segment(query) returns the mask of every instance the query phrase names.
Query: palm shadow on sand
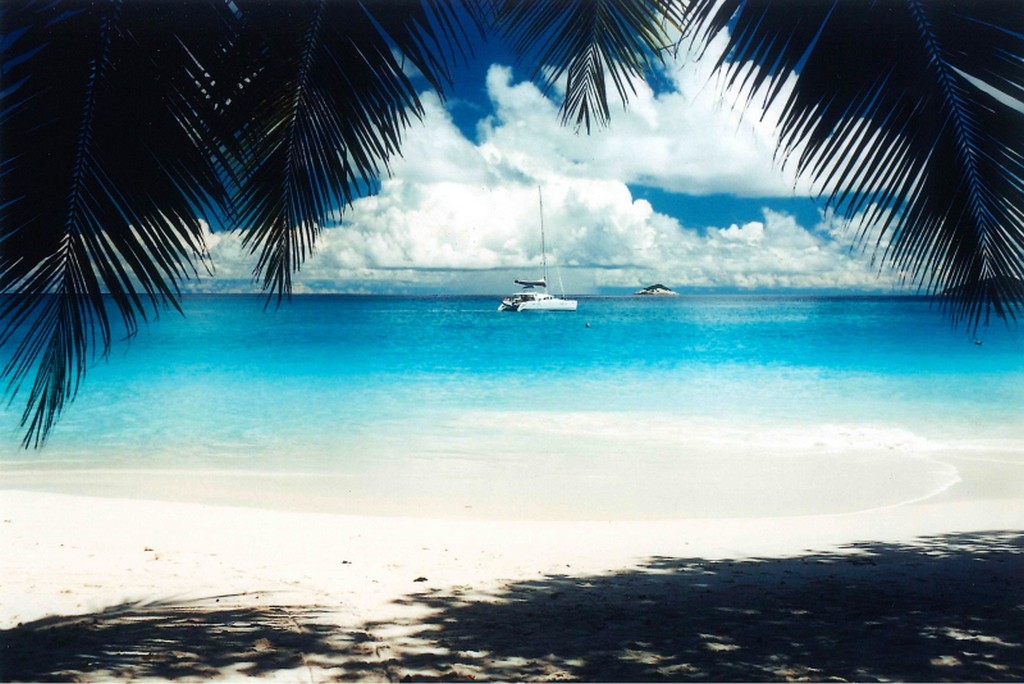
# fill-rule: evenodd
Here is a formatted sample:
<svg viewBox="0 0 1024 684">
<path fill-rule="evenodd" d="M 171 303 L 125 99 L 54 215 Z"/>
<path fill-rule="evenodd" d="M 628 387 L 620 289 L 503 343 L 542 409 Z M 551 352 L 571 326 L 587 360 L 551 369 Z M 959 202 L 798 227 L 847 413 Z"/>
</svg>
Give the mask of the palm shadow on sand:
<svg viewBox="0 0 1024 684">
<path fill-rule="evenodd" d="M 839 554 L 819 553 L 790 558 L 711 562 L 699 559 L 655 558 L 638 571 L 587 577 L 559 576 L 512 584 L 490 601 L 460 602 L 448 592 L 425 593 L 411 599 L 434 607 L 433 618 L 410 636 L 410 650 L 433 643 L 445 651 L 404 657 L 402 666 L 420 680 L 439 670 L 467 678 L 485 672 L 487 677 L 632 681 L 697 679 L 718 681 L 773 680 L 1021 680 L 1024 668 L 1024 536 L 1016 531 L 924 538 L 913 544 L 856 544 Z"/>
<path fill-rule="evenodd" d="M 209 601 L 195 605 L 155 604 L 119 606 L 93 615 L 43 620 L 0 633 L 3 650 L 0 679 L 72 679 L 91 676 L 181 678 L 231 674 L 262 675 L 291 670 L 304 679 L 323 681 L 352 679 L 471 680 L 564 679 L 638 681 L 665 680 L 1022 680 L 1024 670 L 1024 536 L 1017 531 L 945 535 L 903 544 L 862 543 L 831 553 L 813 553 L 787 558 L 710 561 L 694 558 L 653 558 L 638 569 L 593 576 L 558 575 L 507 584 L 497 592 L 480 595 L 468 587 L 429 589 L 400 601 L 428 612 L 426 619 L 339 627 L 336 607 L 216 607 Z"/>
<path fill-rule="evenodd" d="M 327 614 L 322 607 L 245 605 L 261 599 L 257 593 L 180 602 L 168 601 L 128 603 L 86 615 L 46 618 L 0 633 L 0 681 L 66 681 L 152 678 L 170 680 L 204 680 L 219 677 L 255 677 L 294 670 L 297 681 L 315 678 L 314 671 L 330 661 L 345 661 L 353 678 L 380 672 L 359 670 L 359 663 L 377 663 L 372 637 L 364 632 L 344 630 L 324 619 Z"/>
</svg>

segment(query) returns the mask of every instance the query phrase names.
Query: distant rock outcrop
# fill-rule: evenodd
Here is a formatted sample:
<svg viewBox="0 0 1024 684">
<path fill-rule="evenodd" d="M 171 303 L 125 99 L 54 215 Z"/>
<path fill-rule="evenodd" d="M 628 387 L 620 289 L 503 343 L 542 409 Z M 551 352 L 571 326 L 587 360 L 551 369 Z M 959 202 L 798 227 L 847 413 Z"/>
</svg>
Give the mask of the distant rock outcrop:
<svg viewBox="0 0 1024 684">
<path fill-rule="evenodd" d="M 677 293 L 665 286 L 659 283 L 644 288 L 635 292 L 634 295 L 676 296 Z"/>
</svg>

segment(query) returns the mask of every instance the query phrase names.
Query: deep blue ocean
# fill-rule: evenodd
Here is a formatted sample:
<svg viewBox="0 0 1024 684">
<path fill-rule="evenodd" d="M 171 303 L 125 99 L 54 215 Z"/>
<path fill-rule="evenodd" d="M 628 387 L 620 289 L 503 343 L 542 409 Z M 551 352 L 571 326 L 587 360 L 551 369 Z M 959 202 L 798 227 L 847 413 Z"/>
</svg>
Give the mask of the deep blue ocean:
<svg viewBox="0 0 1024 684">
<path fill-rule="evenodd" d="M 833 448 L 837 439 L 894 449 L 913 441 L 1020 449 L 1024 443 L 1024 333 L 999 321 L 973 335 L 953 327 L 934 303 L 919 298 L 771 296 L 582 297 L 576 313 L 498 313 L 499 297 L 301 296 L 265 312 L 259 297 L 197 295 L 184 298 L 185 317 L 168 312 L 92 367 L 79 394 L 42 450 L 20 449 L 19 401 L 3 410 L 0 464 L 18 468 L 57 464 L 123 468 L 164 468 L 350 474 L 414 460 L 427 472 L 436 466 L 486 470 L 492 458 L 543 464 L 577 450 L 627 460 L 630 443 L 656 434 L 659 443 L 744 443 L 754 452 L 796 445 Z M 665 447 L 658 459 L 683 458 Z"/>
</svg>

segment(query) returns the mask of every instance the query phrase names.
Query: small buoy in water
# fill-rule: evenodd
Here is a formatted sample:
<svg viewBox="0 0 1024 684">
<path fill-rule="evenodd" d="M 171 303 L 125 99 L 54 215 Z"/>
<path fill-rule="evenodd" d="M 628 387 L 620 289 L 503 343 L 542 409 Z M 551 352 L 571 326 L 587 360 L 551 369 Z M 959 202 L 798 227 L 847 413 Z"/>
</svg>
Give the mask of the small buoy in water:
<svg viewBox="0 0 1024 684">
<path fill-rule="evenodd" d="M 586 328 L 590 328 L 591 327 L 589 322 L 588 321 L 585 325 Z"/>
</svg>

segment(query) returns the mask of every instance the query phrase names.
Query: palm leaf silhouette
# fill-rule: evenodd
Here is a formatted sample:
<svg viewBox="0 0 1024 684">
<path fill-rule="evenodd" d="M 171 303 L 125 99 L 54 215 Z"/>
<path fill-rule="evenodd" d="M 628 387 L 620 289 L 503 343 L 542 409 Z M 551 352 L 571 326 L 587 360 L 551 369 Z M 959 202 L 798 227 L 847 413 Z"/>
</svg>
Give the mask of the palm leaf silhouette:
<svg viewBox="0 0 1024 684">
<path fill-rule="evenodd" d="M 861 241 L 877 228 L 874 251 L 909 280 L 932 294 L 948 294 L 954 320 L 975 328 L 990 317 L 1015 318 L 1024 303 L 1024 120 L 1020 103 L 1024 94 L 1024 14 L 1017 3 L 993 0 L 966 3 L 859 0 L 780 2 L 769 0 L 696 0 L 688 7 L 687 27 L 700 44 L 725 31 L 729 45 L 717 64 L 729 83 L 750 93 L 746 103 L 766 108 L 781 103 L 779 158 L 818 182 L 833 207 L 860 226 Z M 797 78 L 790 92 L 783 87 L 794 74 Z"/>
<path fill-rule="evenodd" d="M 28 428 L 24 444 L 40 445 L 66 402 L 75 394 L 93 350 L 107 351 L 112 335 L 111 315 L 118 314 L 128 335 L 134 333 L 139 322 L 166 306 L 178 307 L 179 286 L 203 260 L 204 246 L 199 218 L 224 200 L 222 177 L 227 168 L 224 145 L 211 146 L 214 101 L 203 93 L 211 77 L 200 62 L 219 45 L 198 38 L 196 27 L 209 31 L 228 18 L 217 4 L 61 3 L 4 4 L 2 115 L 4 139 L 0 209 L 0 290 L 6 294 L 0 306 L 4 326 L 0 343 L 17 345 L 4 369 L 11 398 L 36 371 L 22 421 Z"/>
<path fill-rule="evenodd" d="M 610 119 L 607 82 L 609 77 L 622 103 L 628 102 L 635 81 L 650 73 L 662 50 L 671 45 L 682 21 L 679 4 L 668 0 L 591 0 L 583 2 L 537 2 L 533 0 L 502 0 L 497 3 L 493 21 L 500 34 L 506 38 L 517 55 L 533 63 L 532 78 L 540 82 L 545 93 L 565 78 L 565 94 L 562 105 L 562 121 L 590 131 L 592 125 L 605 125 Z"/>
<path fill-rule="evenodd" d="M 482 14 L 474 3 L 405 2 L 382 5 L 323 1 L 213 0 L 187 3 L 133 2 L 27 2 L 2 5 L 4 67 L 0 111 L 5 143 L 0 170 L 0 245 L 0 286 L 5 294 L 0 313 L 4 326 L 0 344 L 15 348 L 3 372 L 12 401 L 35 372 L 22 422 L 28 428 L 23 444 L 40 446 L 66 404 L 77 391 L 94 351 L 107 352 L 112 336 L 110 301 L 130 336 L 145 319 L 167 305 L 179 310 L 179 287 L 205 259 L 201 216 L 246 229 L 245 242 L 258 257 L 255 273 L 272 297 L 290 292 L 292 271 L 299 268 L 321 227 L 341 206 L 369 188 L 399 148 L 402 128 L 422 110 L 404 66 L 405 59 L 438 90 L 451 79 L 452 54 L 465 56 L 465 21 L 480 27 Z"/>
<path fill-rule="evenodd" d="M 440 92 L 451 80 L 451 55 L 466 44 L 464 18 L 476 16 L 448 4 L 394 3 L 363 4 L 354 2 L 238 0 L 244 35 L 248 36 L 253 85 L 243 89 L 232 104 L 245 154 L 238 169 L 241 181 L 234 194 L 238 225 L 245 230 L 243 242 L 258 258 L 254 273 L 269 296 L 279 299 L 291 292 L 291 273 L 298 270 L 311 251 L 319 231 L 355 198 L 370 191 L 374 181 L 387 171 L 390 157 L 399 153 L 402 132 L 423 110 L 414 87 L 400 59 L 404 58 Z"/>
</svg>

